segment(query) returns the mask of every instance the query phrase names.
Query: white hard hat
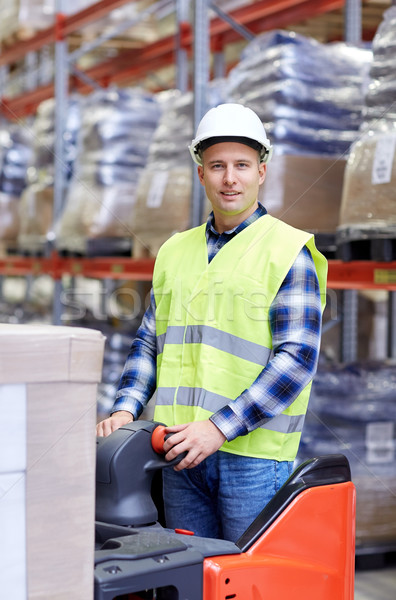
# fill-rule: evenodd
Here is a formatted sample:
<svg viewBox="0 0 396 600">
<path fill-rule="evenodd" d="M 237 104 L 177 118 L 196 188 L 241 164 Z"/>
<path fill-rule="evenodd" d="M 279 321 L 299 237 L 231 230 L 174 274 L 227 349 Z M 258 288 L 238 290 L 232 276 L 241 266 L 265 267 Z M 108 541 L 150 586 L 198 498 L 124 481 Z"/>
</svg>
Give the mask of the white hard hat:
<svg viewBox="0 0 396 600">
<path fill-rule="evenodd" d="M 260 154 L 260 161 L 266 163 L 269 161 L 272 155 L 272 147 L 266 133 L 263 125 L 257 114 L 251 109 L 240 104 L 229 103 L 220 105 L 211 109 L 204 115 L 197 128 L 196 136 L 189 147 L 190 152 L 193 159 L 197 164 L 202 166 L 202 150 L 211 145 L 225 141 L 233 141 L 246 144 L 257 149 Z"/>
</svg>

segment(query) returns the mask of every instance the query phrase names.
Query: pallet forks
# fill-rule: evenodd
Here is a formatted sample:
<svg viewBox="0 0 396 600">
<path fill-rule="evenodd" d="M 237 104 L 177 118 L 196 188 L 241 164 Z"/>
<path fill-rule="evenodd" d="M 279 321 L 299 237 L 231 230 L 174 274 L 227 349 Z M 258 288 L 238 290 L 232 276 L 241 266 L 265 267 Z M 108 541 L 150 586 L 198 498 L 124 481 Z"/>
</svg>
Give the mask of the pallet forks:
<svg viewBox="0 0 396 600">
<path fill-rule="evenodd" d="M 339 454 L 313 458 L 300 465 L 236 543 L 194 536 L 187 532 L 165 529 L 158 521 L 158 506 L 153 499 L 153 482 L 158 471 L 177 462 L 168 462 L 159 454 L 163 429 L 157 422 L 137 421 L 124 426 L 107 437 L 97 439 L 96 538 L 94 584 L 95 600 L 291 600 L 354 600 L 355 517 L 355 491 L 346 457 Z"/>
</svg>

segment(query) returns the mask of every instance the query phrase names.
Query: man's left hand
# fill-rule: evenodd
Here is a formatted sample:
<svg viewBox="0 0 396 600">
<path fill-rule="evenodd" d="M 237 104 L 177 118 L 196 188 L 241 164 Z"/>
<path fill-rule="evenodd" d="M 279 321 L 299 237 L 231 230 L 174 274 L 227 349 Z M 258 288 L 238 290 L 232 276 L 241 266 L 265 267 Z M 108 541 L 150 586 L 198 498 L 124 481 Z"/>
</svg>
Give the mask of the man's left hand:
<svg viewBox="0 0 396 600">
<path fill-rule="evenodd" d="M 206 458 L 218 450 L 226 440 L 224 434 L 209 420 L 205 420 L 167 427 L 164 434 L 173 433 L 164 443 L 164 450 L 166 454 L 166 460 L 171 461 L 183 452 L 187 452 L 186 456 L 174 469 L 179 471 L 185 468 L 192 468 L 196 466 Z"/>
</svg>

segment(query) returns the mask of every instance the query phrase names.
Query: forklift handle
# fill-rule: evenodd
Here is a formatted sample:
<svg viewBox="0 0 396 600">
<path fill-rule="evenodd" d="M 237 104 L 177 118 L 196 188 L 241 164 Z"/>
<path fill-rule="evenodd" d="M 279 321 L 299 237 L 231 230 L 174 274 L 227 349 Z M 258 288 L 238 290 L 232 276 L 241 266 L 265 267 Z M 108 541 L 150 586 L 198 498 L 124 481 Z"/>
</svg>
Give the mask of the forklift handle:
<svg viewBox="0 0 396 600">
<path fill-rule="evenodd" d="M 174 466 L 178 464 L 187 454 L 187 452 L 184 452 L 178 455 L 177 457 L 170 461 L 164 461 L 162 456 L 165 455 L 163 446 L 165 441 L 169 436 L 174 435 L 171 433 L 165 434 L 166 426 L 162 425 L 158 425 L 153 431 L 151 435 L 151 442 L 153 450 L 158 454 L 162 455 L 158 460 L 150 460 L 146 467 L 149 470 L 158 468 L 162 468 L 170 466 Z"/>
</svg>

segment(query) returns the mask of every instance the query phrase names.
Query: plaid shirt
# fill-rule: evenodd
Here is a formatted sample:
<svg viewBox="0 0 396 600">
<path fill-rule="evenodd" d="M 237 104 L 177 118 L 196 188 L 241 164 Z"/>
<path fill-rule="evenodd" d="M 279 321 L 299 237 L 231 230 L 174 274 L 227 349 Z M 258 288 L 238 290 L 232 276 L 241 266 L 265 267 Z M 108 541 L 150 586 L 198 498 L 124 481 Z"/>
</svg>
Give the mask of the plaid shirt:
<svg viewBox="0 0 396 600">
<path fill-rule="evenodd" d="M 227 405 L 209 417 L 230 441 L 253 430 L 270 418 L 280 414 L 290 405 L 315 375 L 318 360 L 321 334 L 321 306 L 319 285 L 312 257 L 305 246 L 300 252 L 282 284 L 270 308 L 269 314 L 274 356 L 247 390 Z M 132 344 L 121 378 L 112 412 L 123 410 L 129 411 L 137 418 L 154 392 L 156 385 L 156 346 L 155 299 L 151 290 L 151 303 L 146 312 Z M 220 234 L 214 228 L 213 212 L 209 217 L 206 228 L 209 263 L 224 245 L 237 234 L 267 212 L 260 204 L 254 213 L 234 229 Z"/>
</svg>

